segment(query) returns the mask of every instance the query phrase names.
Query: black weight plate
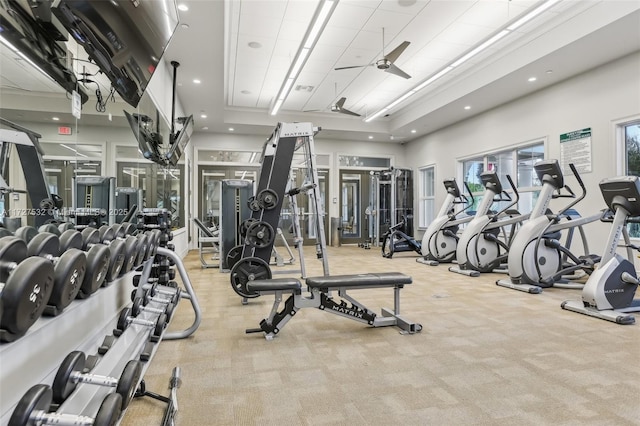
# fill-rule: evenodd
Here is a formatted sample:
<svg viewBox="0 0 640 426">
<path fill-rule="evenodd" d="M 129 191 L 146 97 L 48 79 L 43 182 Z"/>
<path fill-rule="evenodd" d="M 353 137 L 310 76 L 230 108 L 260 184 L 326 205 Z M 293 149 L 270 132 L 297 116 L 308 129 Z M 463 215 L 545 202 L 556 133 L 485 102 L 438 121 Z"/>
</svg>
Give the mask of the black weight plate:
<svg viewBox="0 0 640 426">
<path fill-rule="evenodd" d="M 121 414 L 122 398 L 118 393 L 110 393 L 105 398 L 101 404 L 94 420 L 93 426 L 115 426 L 118 422 L 119 418 Z"/>
<path fill-rule="evenodd" d="M 84 229 L 81 233 L 83 241 L 83 249 L 85 250 L 92 245 L 98 244 L 101 242 L 99 233 L 97 229 L 88 227 Z"/>
<path fill-rule="evenodd" d="M 82 373 L 86 362 L 86 358 L 83 352 L 79 351 L 73 351 L 66 356 L 58 369 L 52 384 L 52 394 L 53 402 L 57 404 L 63 403 L 76 388 L 78 382 L 71 378 L 72 374 L 78 372 Z"/>
<path fill-rule="evenodd" d="M 268 188 L 258 192 L 257 199 L 261 206 L 266 210 L 270 210 L 276 207 L 278 203 L 279 199 L 278 194 L 273 190 Z"/>
<path fill-rule="evenodd" d="M 38 234 L 38 230 L 31 226 L 22 226 L 17 229 L 15 233 L 15 236 L 21 239 L 27 243 L 34 237 Z"/>
<path fill-rule="evenodd" d="M 138 255 L 135 264 L 137 266 L 141 265 L 146 259 L 148 248 L 149 243 L 148 236 L 142 233 L 135 235 L 139 242 L 138 247 Z"/>
<path fill-rule="evenodd" d="M 110 253 L 109 268 L 107 274 L 106 281 L 110 282 L 116 279 L 120 273 L 123 266 L 125 260 L 124 243 L 120 240 L 112 240 L 108 246 Z"/>
<path fill-rule="evenodd" d="M 0 238 L 0 259 L 2 262 L 11 263 L 13 262 L 18 263 L 27 258 L 27 245 L 25 241 L 16 237 L 9 236 Z M 6 268 L 0 268 L 0 282 L 6 282 L 10 271 Z"/>
<path fill-rule="evenodd" d="M 49 232 L 44 232 L 38 234 L 27 243 L 27 256 L 43 256 L 50 255 L 56 257 L 60 254 L 60 248 L 59 237 Z"/>
<path fill-rule="evenodd" d="M 239 260 L 242 258 L 242 254 L 244 246 L 242 245 L 238 245 L 230 249 L 228 253 L 226 258 L 227 264 L 227 268 L 231 269 L 237 262 Z"/>
<path fill-rule="evenodd" d="M 87 260 L 84 252 L 76 249 L 71 249 L 62 254 L 54 267 L 54 284 L 52 293 L 49 299 L 48 305 L 56 307 L 58 311 L 61 311 L 69 305 L 76 297 L 80 289 L 86 273 Z"/>
<path fill-rule="evenodd" d="M 82 234 L 78 231 L 74 229 L 68 229 L 62 233 L 59 239 L 60 247 L 60 254 L 71 248 L 83 250 L 83 241 Z"/>
<path fill-rule="evenodd" d="M 22 397 L 19 401 L 10 418 L 7 426 L 19 426 L 32 425 L 31 415 L 39 411 L 48 412 L 50 408 L 52 400 L 52 390 L 48 385 L 38 384 L 31 387 Z"/>
<path fill-rule="evenodd" d="M 1 322 L 1 328 L 18 335 L 22 335 L 40 317 L 44 310 L 52 292 L 54 271 L 51 262 L 39 257 L 30 257 L 21 262 L 11 273 L 2 291 L 3 307 Z"/>
<path fill-rule="evenodd" d="M 120 313 L 119 316 L 117 323 L 117 329 L 123 331 L 128 327 L 129 323 L 129 318 L 131 315 L 131 310 L 128 308 L 123 308 Z"/>
<path fill-rule="evenodd" d="M 263 208 L 262 207 L 259 201 L 254 197 L 250 197 L 247 201 L 248 208 L 253 211 L 257 212 L 261 210 Z"/>
<path fill-rule="evenodd" d="M 245 240 L 246 244 L 252 247 L 258 248 L 262 248 L 267 247 L 272 244 L 275 238 L 275 233 L 273 227 L 269 223 L 262 221 L 252 223 L 247 230 Z"/>
<path fill-rule="evenodd" d="M 263 259 L 255 257 L 247 257 L 239 260 L 231 270 L 230 275 L 231 283 L 232 287 L 236 293 L 243 297 L 250 298 L 254 298 L 259 296 L 259 294 L 248 290 L 246 285 L 249 281 L 256 280 L 272 279 L 272 274 L 269 265 Z"/>
<path fill-rule="evenodd" d="M 136 360 L 130 360 L 126 365 L 118 381 L 116 389 L 116 393 L 122 396 L 122 402 L 121 409 L 125 410 L 134 396 L 137 386 L 142 374 L 142 364 Z"/>
<path fill-rule="evenodd" d="M 153 331 L 153 336 L 157 337 L 159 338 L 162 334 L 167 325 L 167 318 L 165 314 L 161 314 L 157 319 L 156 324 Z"/>
<path fill-rule="evenodd" d="M 8 236 L 13 236 L 13 233 L 7 229 L 1 226 L 0 227 L 0 238 Z"/>
<path fill-rule="evenodd" d="M 139 240 L 135 237 L 131 236 L 127 236 L 124 242 L 124 249 L 125 261 L 120 274 L 124 274 L 130 271 L 134 266 L 138 256 L 138 252 Z"/>
<path fill-rule="evenodd" d="M 106 225 L 102 225 L 98 230 L 100 243 L 101 242 L 111 241 L 115 239 L 116 235 L 113 228 Z"/>
<path fill-rule="evenodd" d="M 143 308 L 143 301 L 142 297 L 134 297 L 132 302 L 131 313 L 132 311 L 132 316 L 136 317 L 142 312 Z"/>
<path fill-rule="evenodd" d="M 241 223 L 239 228 L 239 232 L 242 238 L 245 238 L 248 229 L 252 224 L 257 222 L 257 219 L 252 218 L 248 218 Z"/>
<path fill-rule="evenodd" d="M 61 234 L 60 230 L 59 230 L 58 226 L 52 223 L 48 223 L 50 224 L 45 224 L 39 227 L 38 230 L 39 233 L 47 232 L 50 233 L 60 236 Z"/>
<path fill-rule="evenodd" d="M 87 263 L 85 275 L 81 289 L 83 297 L 86 297 L 96 292 L 103 284 L 106 278 L 109 266 L 110 252 L 107 246 L 99 244 L 90 248 L 87 253 Z"/>
</svg>

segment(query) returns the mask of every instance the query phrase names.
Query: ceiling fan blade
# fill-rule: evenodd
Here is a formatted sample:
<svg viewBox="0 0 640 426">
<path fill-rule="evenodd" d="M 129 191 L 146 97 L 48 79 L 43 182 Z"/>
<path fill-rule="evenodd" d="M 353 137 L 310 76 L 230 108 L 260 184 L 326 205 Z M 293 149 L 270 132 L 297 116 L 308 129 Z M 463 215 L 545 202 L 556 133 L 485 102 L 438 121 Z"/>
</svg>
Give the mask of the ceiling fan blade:
<svg viewBox="0 0 640 426">
<path fill-rule="evenodd" d="M 395 75 L 402 77 L 406 79 L 410 79 L 412 77 L 406 73 L 396 66 L 392 64 L 391 64 L 389 68 L 385 69 L 385 72 L 388 72 Z"/>
<path fill-rule="evenodd" d="M 410 42 L 408 41 L 404 41 L 397 47 L 392 51 L 383 57 L 393 63 L 394 62 L 398 59 L 398 58 L 410 44 Z"/>
<path fill-rule="evenodd" d="M 338 109 L 341 109 L 346 101 L 346 97 L 342 97 L 335 103 L 335 107 Z"/>
<path fill-rule="evenodd" d="M 341 107 L 338 111 L 339 113 L 356 116 L 360 117 L 361 115 L 346 109 L 342 108 Z"/>
<path fill-rule="evenodd" d="M 347 69 L 360 68 L 365 67 L 372 66 L 375 64 L 368 64 L 366 65 L 351 66 L 343 67 L 334 68 L 334 70 L 342 70 Z"/>
</svg>

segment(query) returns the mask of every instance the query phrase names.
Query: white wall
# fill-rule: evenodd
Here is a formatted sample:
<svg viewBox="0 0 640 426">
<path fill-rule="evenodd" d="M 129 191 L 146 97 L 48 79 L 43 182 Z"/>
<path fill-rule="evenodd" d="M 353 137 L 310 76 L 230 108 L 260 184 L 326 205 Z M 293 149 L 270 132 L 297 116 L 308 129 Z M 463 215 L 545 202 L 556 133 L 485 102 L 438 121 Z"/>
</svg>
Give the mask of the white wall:
<svg viewBox="0 0 640 426">
<path fill-rule="evenodd" d="M 460 159 L 524 142 L 546 138 L 545 156 L 550 159 L 560 159 L 559 135 L 568 132 L 585 128 L 592 128 L 592 173 L 581 174 L 587 188 L 587 198 L 575 207 L 584 217 L 606 207 L 597 184 L 604 178 L 619 175 L 616 153 L 617 148 L 614 133 L 615 121 L 640 115 L 640 53 L 636 53 L 565 81 L 408 143 L 405 154 L 407 166 L 414 169 L 429 164 L 436 164 L 436 183 L 450 176 L 459 176 L 457 166 Z M 600 223 L 588 225 L 590 251 L 597 253 L 602 251 L 597 245 L 607 237 L 609 226 Z M 446 194 L 441 185 L 436 184 L 436 207 L 442 203 Z M 573 177 L 567 177 L 566 181 L 574 190 L 579 188 Z"/>
</svg>

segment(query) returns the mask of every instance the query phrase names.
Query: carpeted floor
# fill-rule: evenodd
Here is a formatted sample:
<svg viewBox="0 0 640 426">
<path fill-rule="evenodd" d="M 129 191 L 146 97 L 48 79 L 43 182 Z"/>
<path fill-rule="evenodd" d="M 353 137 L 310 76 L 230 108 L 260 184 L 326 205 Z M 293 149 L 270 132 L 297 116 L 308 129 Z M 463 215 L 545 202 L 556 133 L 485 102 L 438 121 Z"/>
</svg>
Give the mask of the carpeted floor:
<svg viewBox="0 0 640 426">
<path fill-rule="evenodd" d="M 201 269 L 197 252 L 191 252 L 185 261 L 203 312 L 202 325 L 188 340 L 162 342 L 145 377 L 148 389 L 166 395 L 172 367 L 181 366 L 183 383 L 178 392 L 178 425 L 636 425 L 640 424 L 640 324 L 624 326 L 562 310 L 559 305 L 565 299 L 580 299 L 579 290 L 547 289 L 541 294 L 533 295 L 496 286 L 494 281 L 503 275 L 489 274 L 474 278 L 448 272 L 447 265 L 432 267 L 417 263 L 412 253 L 399 253 L 392 259 L 382 259 L 379 249 L 366 250 L 352 246 L 328 249 L 331 275 L 367 272 L 398 271 L 413 276 L 413 284 L 402 289 L 402 315 L 423 325 L 423 332 L 407 336 L 394 327 L 374 328 L 315 309 L 301 309 L 274 340 L 266 341 L 261 334 L 245 334 L 245 329 L 256 327 L 271 309 L 273 297 L 260 297 L 243 306 L 229 283 L 229 276 L 216 269 Z M 165 405 L 147 398 L 135 399 L 125 414 L 122 425 L 160 425 Z M 394 308 L 392 289 L 352 291 L 351 295 L 377 313 L 380 307 Z M 187 301 L 181 302 L 169 330 L 182 330 L 191 324 L 194 316 Z M 310 246 L 306 257 L 308 276 L 321 275 L 322 267 Z"/>
</svg>

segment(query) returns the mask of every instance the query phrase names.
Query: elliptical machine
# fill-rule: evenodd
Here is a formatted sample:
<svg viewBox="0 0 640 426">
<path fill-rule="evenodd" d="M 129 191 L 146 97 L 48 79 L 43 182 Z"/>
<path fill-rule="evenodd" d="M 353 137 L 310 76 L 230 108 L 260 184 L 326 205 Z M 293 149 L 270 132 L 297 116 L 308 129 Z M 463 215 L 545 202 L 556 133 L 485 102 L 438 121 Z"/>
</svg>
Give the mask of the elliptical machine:
<svg viewBox="0 0 640 426">
<path fill-rule="evenodd" d="M 640 312 L 640 299 L 634 299 L 636 290 L 640 284 L 632 259 L 631 249 L 640 250 L 638 246 L 631 245 L 626 227 L 627 223 L 638 223 L 640 215 L 640 178 L 636 176 L 624 176 L 602 180 L 599 185 L 607 206 L 614 212 L 611 229 L 599 267 L 589 277 L 582 291 L 582 301 L 571 300 L 565 301 L 560 305 L 564 309 L 621 324 L 635 324 L 635 317 L 629 313 Z M 622 233 L 627 250 L 628 259 L 623 258 L 616 251 Z"/>
<path fill-rule="evenodd" d="M 386 258 L 392 258 L 393 254 L 398 252 L 414 251 L 421 255 L 421 243 L 417 241 L 406 233 L 404 229 L 407 221 L 405 217 L 404 219 L 395 225 L 389 228 L 389 230 L 383 234 L 382 256 Z"/>
<path fill-rule="evenodd" d="M 577 278 L 569 275 L 582 270 L 587 274 L 591 273 L 595 264 L 599 262 L 600 257 L 588 254 L 587 240 L 582 226 L 600 219 L 601 213 L 583 218 L 573 210 L 574 206 L 586 197 L 586 188 L 574 165 L 569 166 L 581 189 L 581 194 L 577 197 L 569 186 L 565 185 L 561 168 L 557 160 L 545 160 L 535 164 L 534 169 L 542 185 L 542 189 L 534 206 L 529 220 L 520 228 L 511 245 L 508 256 L 508 267 L 509 279 L 497 280 L 496 285 L 534 294 L 540 294 L 543 288 L 551 287 L 581 289 L 584 284 L 568 281 L 567 278 Z M 578 257 L 569 250 L 575 229 L 580 233 L 585 255 Z M 556 214 L 551 214 L 548 209 L 550 201 L 556 198 L 574 198 Z M 560 242 L 562 230 L 568 230 L 564 247 Z"/>
<path fill-rule="evenodd" d="M 461 215 L 466 213 L 473 205 L 475 200 L 469 187 L 465 182 L 466 189 L 470 195 L 470 199 L 465 196 L 460 190 L 455 178 L 444 180 L 444 185 L 447 192 L 443 205 L 435 218 L 430 224 L 424 234 L 422 241 L 422 257 L 416 259 L 417 262 L 432 266 L 436 266 L 440 263 L 450 263 L 454 261 L 456 256 L 456 249 L 459 238 L 457 234 L 460 225 L 469 222 L 473 219 L 473 215 L 469 215 L 459 218 Z M 454 209 L 456 205 L 463 205 L 463 207 L 457 211 Z"/>
<path fill-rule="evenodd" d="M 449 271 L 469 276 L 476 277 L 485 272 L 493 272 L 505 261 L 511 240 L 515 234 L 515 227 L 520 223 L 528 218 L 528 214 L 523 215 L 511 209 L 519 200 L 519 194 L 510 176 L 506 175 L 515 196 L 513 199 L 503 188 L 494 170 L 481 173 L 480 177 L 486 189 L 480 205 L 474 217 L 464 230 L 458 242 L 456 253 L 458 267 L 449 267 Z M 496 213 L 489 214 L 489 208 L 494 202 L 509 201 L 508 205 Z M 500 231 L 504 234 L 504 242 L 499 239 Z M 508 237 L 506 229 L 509 225 L 511 229 Z M 499 198 L 494 196 L 500 194 Z"/>
</svg>

